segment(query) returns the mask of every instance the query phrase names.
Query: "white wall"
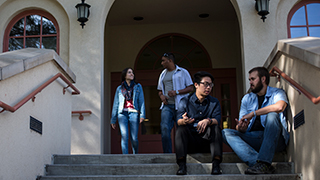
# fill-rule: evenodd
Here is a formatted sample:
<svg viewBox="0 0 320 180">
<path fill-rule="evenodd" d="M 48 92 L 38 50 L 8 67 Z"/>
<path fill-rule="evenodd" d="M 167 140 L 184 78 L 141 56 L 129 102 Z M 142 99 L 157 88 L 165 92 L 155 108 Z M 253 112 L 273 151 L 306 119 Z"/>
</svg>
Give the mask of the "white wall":
<svg viewBox="0 0 320 180">
<path fill-rule="evenodd" d="M 289 125 L 291 133 L 291 138 L 289 146 L 289 157 L 295 164 L 295 172 L 303 174 L 303 180 L 317 180 L 320 175 L 319 169 L 320 163 L 318 160 L 320 157 L 320 146 L 319 141 L 320 137 L 319 132 L 320 123 L 319 119 L 320 115 L 320 105 L 315 105 L 305 96 L 297 91 L 286 82 L 283 81 L 273 84 L 286 90 L 290 104 L 290 110 L 293 117 L 303 110 L 304 112 L 305 124 L 294 130 L 294 120 L 292 119 Z M 320 82 L 315 80 L 320 78 L 320 68 L 317 68 L 300 60 L 294 60 L 287 57 L 283 57 L 275 64 L 293 79 L 311 92 L 314 96 L 318 97 L 320 94 L 320 89 L 319 91 Z M 311 76 L 313 80 L 309 80 Z"/>
<path fill-rule="evenodd" d="M 51 84 L 37 95 L 36 94 L 35 102 L 29 101 L 14 113 L 6 111 L 0 114 L 0 141 L 1 145 L 0 152 L 0 180 L 19 179 L 35 179 L 37 175 L 42 175 L 44 171 L 44 164 L 51 164 L 51 158 L 52 154 L 70 154 L 71 128 L 71 94 L 68 90 L 64 95 L 62 91 L 64 86 L 60 85 L 63 81 L 59 79 Z M 0 81 L 0 100 L 7 104 L 13 106 L 30 93 L 53 76 L 57 74 L 60 70 L 53 61 L 49 62 L 4 80 Z M 30 115 L 42 122 L 42 135 L 34 131 L 29 129 Z"/>
<path fill-rule="evenodd" d="M 81 92 L 80 96 L 73 98 L 73 110 L 91 110 L 92 114 L 88 116 L 85 116 L 83 121 L 79 121 L 77 116 L 72 116 L 72 137 L 71 154 L 101 154 L 103 139 L 101 136 L 101 129 L 104 124 L 100 121 L 103 121 L 103 112 L 102 108 L 103 104 L 103 76 L 104 42 L 104 32 L 105 22 L 109 9 L 114 0 L 89 0 L 85 2 L 91 5 L 89 20 L 84 27 L 84 29 L 81 28 L 80 23 L 76 19 L 76 10 L 74 6 L 81 1 L 75 1 L 69 2 L 69 0 L 61 2 L 66 9 L 70 18 L 70 58 L 70 67 L 77 76 L 77 87 Z"/>
<path fill-rule="evenodd" d="M 241 36 L 242 42 L 241 41 L 242 53 L 242 64 L 244 88 L 243 91 L 246 92 L 249 88 L 248 71 L 254 67 L 258 66 L 262 66 L 269 55 L 274 46 L 278 40 L 287 38 L 287 20 L 288 14 L 291 9 L 298 0 L 287 1 L 283 0 L 274 0 L 270 1 L 269 12 L 271 13 L 266 16 L 265 22 L 262 21 L 261 16 L 258 15 L 255 9 L 255 1 L 241 0 L 231 0 L 231 1 L 235 8 L 239 19 L 240 25 Z"/>
<path fill-rule="evenodd" d="M 77 116 L 73 116 L 72 141 L 72 145 L 71 152 L 83 154 L 94 153 L 100 154 L 101 150 L 101 142 L 102 144 L 101 134 L 102 122 L 101 109 L 103 96 L 102 91 L 103 71 L 104 41 L 103 39 L 105 22 L 108 12 L 113 0 L 87 0 L 86 3 L 91 4 L 89 20 L 83 30 L 77 20 L 77 13 L 75 5 L 82 2 L 79 0 L 17 0 L 14 1 L 0 0 L 0 15 L 2 19 L 0 22 L 0 42 L 3 42 L 3 36 L 6 28 L 11 19 L 21 12 L 31 9 L 40 9 L 51 13 L 56 19 L 59 25 L 60 33 L 60 50 L 59 55 L 73 70 L 78 80 L 76 85 L 81 92 L 81 96 L 72 98 L 73 104 L 72 110 L 92 110 L 91 116 L 85 116 L 85 121 L 79 121 Z M 0 43 L 0 52 L 2 52 L 2 48 L 3 43 Z"/>
<path fill-rule="evenodd" d="M 318 160 L 320 157 L 320 146 L 319 142 L 320 136 L 319 131 L 320 123 L 319 119 L 320 115 L 320 104 L 313 104 L 305 95 L 301 94 L 287 82 L 281 78 L 279 83 L 276 78 L 271 78 L 270 85 L 282 88 L 286 91 L 290 105 L 289 108 L 289 113 L 293 118 L 289 118 L 288 127 L 290 134 L 290 140 L 288 150 L 289 159 L 295 163 L 295 173 L 302 173 L 304 180 L 315 180 L 319 179 L 320 173 L 319 169 L 320 163 Z M 309 37 L 305 38 L 300 38 L 284 40 L 277 44 L 273 52 L 272 52 L 265 65 L 270 69 L 274 66 L 276 66 L 309 92 L 317 98 L 320 94 L 320 83 L 318 80 L 320 77 L 320 38 L 314 38 Z M 304 116 L 305 124 L 294 130 L 294 122 L 293 117 L 296 115 L 304 109 Z M 276 54 L 277 52 L 282 55 L 277 59 L 272 59 L 277 57 Z"/>
</svg>

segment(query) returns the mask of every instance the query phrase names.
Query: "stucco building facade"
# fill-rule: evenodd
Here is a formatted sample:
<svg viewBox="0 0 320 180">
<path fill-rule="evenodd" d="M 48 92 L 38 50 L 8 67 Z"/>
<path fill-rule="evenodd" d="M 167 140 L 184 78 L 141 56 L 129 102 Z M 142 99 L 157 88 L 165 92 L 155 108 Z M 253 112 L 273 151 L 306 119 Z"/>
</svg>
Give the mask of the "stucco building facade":
<svg viewBox="0 0 320 180">
<path fill-rule="evenodd" d="M 231 83 L 234 87 L 235 101 L 234 107 L 238 108 L 240 100 L 249 87 L 247 72 L 254 66 L 263 66 L 278 40 L 289 38 L 288 23 L 291 17 L 290 13 L 295 6 L 302 2 L 318 2 L 320 1 L 282 0 L 270 0 L 269 13 L 264 23 L 255 8 L 255 0 L 202 0 L 198 1 L 162 0 L 151 1 L 147 0 L 86 0 L 85 3 L 90 4 L 90 16 L 83 29 L 77 19 L 77 11 L 75 7 L 81 0 L 0 0 L 0 52 L 7 52 L 10 37 L 8 33 L 17 21 L 13 20 L 18 16 L 33 12 L 42 14 L 54 23 L 56 30 L 56 52 L 69 67 L 76 76 L 76 87 L 81 91 L 81 95 L 72 97 L 72 111 L 85 110 L 90 110 L 93 114 L 86 114 L 81 122 L 77 115 L 72 116 L 71 149 L 71 154 L 95 154 L 112 153 L 112 140 L 110 122 L 113 94 L 119 79 L 117 74 L 127 67 L 133 67 L 138 75 L 143 86 L 152 88 L 156 82 L 161 69 L 160 62 L 156 59 L 163 54 L 157 53 L 171 51 L 186 57 L 188 53 L 204 53 L 206 61 L 202 66 L 196 66 L 196 61 L 190 58 L 190 67 L 186 67 L 191 73 L 201 69 L 208 70 L 222 79 L 230 76 L 222 71 L 226 69 L 233 74 Z M 161 47 L 161 42 L 157 50 L 152 49 L 156 57 L 151 65 L 146 64 L 142 57 L 150 55 L 146 51 L 153 42 L 170 37 L 182 38 L 181 45 L 185 39 L 196 44 L 200 50 L 183 53 L 176 45 Z M 202 14 L 208 14 L 208 18 L 198 17 Z M 137 21 L 133 17 L 143 17 L 143 20 Z M 151 89 L 145 93 L 152 93 Z M 232 115 L 237 117 L 237 112 Z M 160 103 L 154 106 L 160 107 Z M 150 100 L 154 96 L 150 95 Z"/>
</svg>

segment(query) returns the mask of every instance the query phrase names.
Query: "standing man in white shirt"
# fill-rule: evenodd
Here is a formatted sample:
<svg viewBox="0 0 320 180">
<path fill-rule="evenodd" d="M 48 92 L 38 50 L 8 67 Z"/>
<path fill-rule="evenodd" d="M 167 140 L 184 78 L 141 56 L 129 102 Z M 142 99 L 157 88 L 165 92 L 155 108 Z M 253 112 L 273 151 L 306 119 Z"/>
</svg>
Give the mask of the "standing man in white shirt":
<svg viewBox="0 0 320 180">
<path fill-rule="evenodd" d="M 173 53 L 165 53 L 162 57 L 161 65 L 165 68 L 160 75 L 158 82 L 158 86 L 157 89 L 159 90 L 158 94 L 162 102 L 161 108 L 161 132 L 163 151 L 165 153 L 172 153 L 172 148 L 171 131 L 177 119 L 176 117 L 176 113 L 180 100 L 191 92 L 193 91 L 193 82 L 188 71 L 185 69 L 180 67 L 175 64 L 175 57 Z"/>
</svg>

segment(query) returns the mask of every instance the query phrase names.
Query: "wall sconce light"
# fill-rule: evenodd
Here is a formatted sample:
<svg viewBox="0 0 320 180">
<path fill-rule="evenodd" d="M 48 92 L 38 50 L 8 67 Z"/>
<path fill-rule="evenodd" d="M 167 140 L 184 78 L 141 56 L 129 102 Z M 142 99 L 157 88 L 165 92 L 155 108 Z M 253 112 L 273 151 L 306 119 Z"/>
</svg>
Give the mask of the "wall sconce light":
<svg viewBox="0 0 320 180">
<path fill-rule="evenodd" d="M 269 13 L 269 1 L 271 0 L 255 0 L 256 2 L 255 7 L 258 12 L 259 15 L 263 17 L 260 18 L 263 20 L 264 23 L 265 21 L 267 13 L 268 15 Z"/>
<path fill-rule="evenodd" d="M 87 23 L 88 19 L 88 18 L 90 14 L 89 8 L 92 7 L 88 4 L 84 3 L 85 0 L 82 0 L 82 3 L 78 3 L 75 7 L 77 8 L 77 15 L 78 19 L 77 20 L 82 23 L 80 24 L 82 27 L 83 28 L 85 24 L 86 21 Z"/>
</svg>

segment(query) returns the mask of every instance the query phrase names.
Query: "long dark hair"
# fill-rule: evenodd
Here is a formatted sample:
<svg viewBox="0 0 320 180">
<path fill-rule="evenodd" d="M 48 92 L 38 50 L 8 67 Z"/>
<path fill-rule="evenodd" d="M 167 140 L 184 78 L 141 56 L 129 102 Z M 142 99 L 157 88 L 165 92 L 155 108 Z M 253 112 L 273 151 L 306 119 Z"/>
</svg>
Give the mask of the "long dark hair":
<svg viewBox="0 0 320 180">
<path fill-rule="evenodd" d="M 128 70 L 131 69 L 133 71 L 134 77 L 133 81 L 136 82 L 135 79 L 135 74 L 133 68 L 129 67 L 128 67 L 124 69 L 121 74 L 121 84 L 124 80 L 125 82 L 125 78 Z"/>
</svg>

